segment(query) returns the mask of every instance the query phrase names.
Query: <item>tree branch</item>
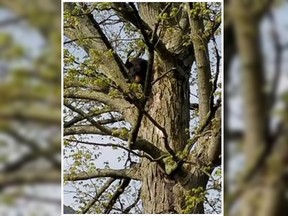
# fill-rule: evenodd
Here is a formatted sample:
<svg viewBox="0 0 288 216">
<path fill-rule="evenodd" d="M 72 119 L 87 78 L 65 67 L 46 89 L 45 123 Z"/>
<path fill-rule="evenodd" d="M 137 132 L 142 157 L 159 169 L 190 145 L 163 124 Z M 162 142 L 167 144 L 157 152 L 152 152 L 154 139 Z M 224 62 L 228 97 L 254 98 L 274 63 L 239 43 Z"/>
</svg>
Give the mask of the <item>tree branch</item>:
<svg viewBox="0 0 288 216">
<path fill-rule="evenodd" d="M 150 160 L 151 158 L 144 155 L 141 155 L 136 152 L 133 151 L 128 148 L 125 147 L 118 144 L 108 143 L 102 144 L 104 143 L 99 143 L 83 141 L 70 139 L 65 139 L 65 141 L 80 143 L 90 145 L 105 147 L 107 147 L 120 148 L 135 155 L 139 157 L 145 157 L 149 159 Z"/>
<path fill-rule="evenodd" d="M 133 203 L 123 210 L 125 211 L 121 212 L 124 214 L 128 214 L 131 210 L 133 208 L 136 206 L 140 199 L 141 191 L 141 189 L 139 189 L 138 192 L 137 197 Z"/>
<path fill-rule="evenodd" d="M 214 106 L 213 110 L 208 113 L 202 124 L 200 124 L 198 128 L 195 130 L 195 134 L 193 138 L 190 139 L 184 150 L 185 153 L 188 155 L 193 146 L 199 138 L 199 137 L 203 136 L 201 134 L 211 121 L 215 115 L 216 111 L 222 107 L 219 105 L 215 107 Z"/>
<path fill-rule="evenodd" d="M 19 185 L 24 185 L 38 183 L 36 184 L 47 183 L 54 183 L 58 185 L 61 181 L 61 177 L 60 173 L 58 169 L 47 170 L 43 169 L 45 170 L 33 170 L 33 172 L 26 171 L 21 171 L 17 172 L 0 174 L 0 190 L 8 186 Z"/>
<path fill-rule="evenodd" d="M 112 209 L 113 205 L 115 204 L 117 200 L 120 196 L 125 190 L 126 186 L 127 188 L 129 184 L 131 180 L 132 179 L 123 179 L 122 183 L 120 185 L 115 192 L 109 201 L 104 212 L 104 214 L 109 214 Z"/>
<path fill-rule="evenodd" d="M 89 203 L 85 205 L 82 211 L 82 215 L 83 214 L 87 213 L 90 208 L 97 202 L 100 197 L 109 187 L 115 180 L 114 178 L 109 178 L 111 179 L 108 179 L 104 185 L 96 192 L 96 194 L 93 198 L 93 199 L 88 202 Z"/>
<path fill-rule="evenodd" d="M 113 3 L 113 8 L 118 15 L 122 17 L 127 21 L 133 24 L 136 28 L 140 29 L 143 28 L 146 32 L 147 30 L 148 35 L 152 34 L 153 31 L 152 30 L 147 23 L 145 23 L 140 17 L 142 25 L 143 26 L 140 26 L 135 16 L 134 17 L 134 13 L 133 9 L 131 9 L 127 3 L 120 3 L 116 2 L 118 3 Z M 162 41 L 155 33 L 154 38 L 154 40 L 157 41 L 155 49 L 157 53 L 161 58 L 162 59 L 168 62 L 172 62 L 174 61 L 173 56 L 166 48 L 165 44 Z"/>
<path fill-rule="evenodd" d="M 73 111 L 81 115 L 86 119 L 94 126 L 101 131 L 107 135 L 112 135 L 112 130 L 110 128 L 102 126 L 101 124 L 94 120 L 93 121 L 93 117 L 92 117 L 88 114 L 87 114 L 81 110 L 75 107 L 70 104 L 65 100 L 64 101 L 64 105 Z"/>
<path fill-rule="evenodd" d="M 212 92 L 211 77 L 210 59 L 209 58 L 208 42 L 205 37 L 203 20 L 196 14 L 191 15 L 191 13 L 188 13 L 189 20 L 191 31 L 191 37 L 193 44 L 197 69 L 197 73 L 198 77 L 197 82 L 199 94 L 199 118 L 200 124 L 203 124 L 207 115 L 211 110 L 210 97 Z M 200 12 L 194 10 L 200 10 L 197 8 L 195 9 L 193 3 L 186 3 L 187 7 L 189 8 L 188 12 L 193 10 L 196 12 Z"/>
<path fill-rule="evenodd" d="M 89 13 L 84 16 L 77 16 L 76 20 L 77 19 L 79 23 L 75 28 L 70 28 L 64 29 L 64 33 L 67 37 L 72 38 L 78 38 L 80 32 L 88 37 L 97 37 L 93 40 L 91 40 L 89 44 L 83 44 L 76 42 L 79 46 L 83 47 L 86 52 L 90 55 L 90 50 L 97 50 L 97 52 L 101 52 L 106 55 L 101 55 L 101 67 L 102 71 L 101 72 L 105 74 L 109 79 L 113 80 L 120 89 L 124 92 L 129 92 L 128 86 L 125 80 L 125 77 L 129 77 L 125 67 L 119 56 L 117 55 L 106 36 L 102 31 L 97 21 L 96 21 L 91 13 Z M 76 3 L 64 3 L 65 11 L 72 14 Z M 105 53 L 112 53 L 112 60 L 111 56 Z"/>
<path fill-rule="evenodd" d="M 64 128 L 64 134 L 63 134 L 64 136 L 85 134 L 92 134 L 103 135 L 107 135 L 107 134 L 98 129 L 94 126 L 80 125 L 79 126 L 75 126 L 67 128 Z"/>
<path fill-rule="evenodd" d="M 117 169 L 119 170 L 113 169 L 96 169 L 88 173 L 86 172 L 80 172 L 72 175 L 66 174 L 64 174 L 64 180 L 69 181 L 75 181 L 86 180 L 96 178 L 105 177 L 109 177 L 117 179 L 127 178 L 140 181 L 142 180 L 141 172 L 140 167 L 136 166 L 129 169 Z"/>
<path fill-rule="evenodd" d="M 217 89 L 217 85 L 218 79 L 220 72 L 220 63 L 221 57 L 219 53 L 219 49 L 218 51 L 216 40 L 214 36 L 212 36 L 212 40 L 214 45 L 214 48 L 216 56 L 216 71 L 214 80 L 212 85 L 212 89 L 210 97 L 210 110 L 212 110 L 214 106 L 214 97 L 215 99 L 214 95 Z"/>
<path fill-rule="evenodd" d="M 195 103 L 191 103 L 190 106 L 190 110 L 198 110 L 199 108 L 199 104 Z"/>
<path fill-rule="evenodd" d="M 85 119 L 86 118 L 81 115 L 77 115 L 79 116 L 76 116 L 69 121 L 65 122 L 64 123 L 64 128 L 66 128 L 70 127 L 76 123 L 81 121 Z M 100 115 L 104 113 L 110 112 L 112 110 L 110 109 L 100 109 L 102 110 L 92 112 L 86 115 L 88 115 L 92 117 Z"/>
<path fill-rule="evenodd" d="M 61 148 L 60 142 L 59 140 L 59 144 L 53 148 L 45 149 L 42 150 L 42 149 L 35 150 L 26 154 L 21 156 L 20 158 L 13 162 L 6 164 L 5 164 L 3 169 L 1 169 L 1 172 L 5 173 L 9 173 L 14 172 L 21 169 L 22 168 L 30 162 L 31 162 L 39 158 L 43 158 L 43 157 L 47 159 L 52 163 L 54 168 L 59 170 L 60 173 L 61 165 L 61 160 L 57 161 L 57 159 L 54 159 L 55 155 L 56 154 L 60 152 Z"/>
<path fill-rule="evenodd" d="M 31 139 L 29 139 L 17 131 L 7 127 L 4 130 L 7 135 L 9 135 L 18 142 L 26 146 L 32 151 L 27 154 L 28 155 L 23 156 L 19 159 L 11 164 L 7 164 L 3 170 L 1 171 L 6 172 L 13 172 L 20 169 L 26 164 L 34 159 L 39 157 L 41 156 L 48 160 L 57 170 L 61 169 L 61 164 L 58 159 L 55 159 L 55 153 L 60 151 L 61 146 L 60 146 L 58 142 L 54 142 L 50 144 L 50 146 L 49 151 L 46 147 L 46 149 L 42 149 L 37 142 Z"/>
<path fill-rule="evenodd" d="M 131 110 L 131 104 L 126 101 L 126 100 L 119 98 L 117 98 L 113 99 L 106 94 L 98 92 L 90 92 L 83 90 L 70 90 L 66 89 L 65 91 L 64 89 L 64 98 L 68 98 L 85 99 L 97 101 L 105 104 L 122 113 L 126 110 L 130 108 Z"/>
<path fill-rule="evenodd" d="M 40 124 L 53 125 L 60 125 L 60 112 L 58 107 L 54 109 L 50 108 L 46 108 L 42 107 L 43 108 L 39 109 L 39 106 L 35 107 L 30 106 L 30 107 L 23 108 L 25 107 L 9 107 L 9 109 L 2 108 L 0 112 L 0 118 L 3 120 L 14 120 L 19 121 L 36 122 Z"/>
</svg>

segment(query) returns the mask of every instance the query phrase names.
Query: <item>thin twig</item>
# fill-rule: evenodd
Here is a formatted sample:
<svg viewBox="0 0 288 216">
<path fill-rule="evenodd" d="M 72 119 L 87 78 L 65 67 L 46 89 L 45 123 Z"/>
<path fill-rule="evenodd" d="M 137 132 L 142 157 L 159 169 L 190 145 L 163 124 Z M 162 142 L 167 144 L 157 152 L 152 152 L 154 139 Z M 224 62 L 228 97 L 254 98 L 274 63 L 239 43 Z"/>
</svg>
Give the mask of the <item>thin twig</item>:
<svg viewBox="0 0 288 216">
<path fill-rule="evenodd" d="M 157 82 L 167 75 L 169 73 L 177 69 L 175 68 L 173 68 L 169 70 L 160 76 L 151 83 L 152 86 Z"/>
<path fill-rule="evenodd" d="M 146 155 L 142 155 L 134 151 L 129 149 L 129 148 L 116 144 L 111 143 L 107 143 L 103 144 L 104 143 L 99 143 L 84 141 L 69 139 L 65 139 L 65 141 L 73 142 L 89 145 L 91 145 L 105 147 L 110 147 L 119 148 L 131 153 L 135 155 L 136 156 L 140 157 L 144 157 L 150 160 L 154 160 L 153 159 Z"/>
<path fill-rule="evenodd" d="M 135 155 L 139 157 L 143 157 L 143 156 L 131 150 L 130 149 L 120 145 L 111 143 L 107 143 L 103 144 L 104 143 L 99 143 L 84 141 L 69 139 L 65 139 L 65 141 L 74 142 L 80 143 L 83 144 L 96 146 L 107 147 L 120 148 L 128 152 L 130 152 Z"/>
<path fill-rule="evenodd" d="M 121 213 L 125 214 L 128 214 L 131 210 L 133 208 L 136 206 L 140 199 L 141 191 L 141 189 L 139 189 L 138 192 L 137 197 L 133 203 L 131 205 L 124 209 L 125 210 Z"/>
<path fill-rule="evenodd" d="M 213 82 L 212 89 L 210 97 L 210 110 L 212 110 L 214 105 L 214 95 L 217 89 L 217 84 L 220 72 L 220 63 L 221 57 L 219 53 L 219 51 L 217 47 L 216 39 L 215 38 L 213 34 L 212 39 L 214 46 L 214 48 L 216 56 L 216 70 L 215 77 Z"/>
<path fill-rule="evenodd" d="M 81 110 L 75 107 L 70 104 L 65 100 L 64 101 L 64 105 L 73 111 L 81 115 L 86 119 L 94 126 L 101 131 L 107 134 L 108 135 L 112 135 L 112 130 L 111 132 L 110 128 L 102 126 L 102 125 L 97 122 L 98 121 L 93 120 L 93 116 L 92 118 L 89 114 L 87 114 Z"/>
</svg>

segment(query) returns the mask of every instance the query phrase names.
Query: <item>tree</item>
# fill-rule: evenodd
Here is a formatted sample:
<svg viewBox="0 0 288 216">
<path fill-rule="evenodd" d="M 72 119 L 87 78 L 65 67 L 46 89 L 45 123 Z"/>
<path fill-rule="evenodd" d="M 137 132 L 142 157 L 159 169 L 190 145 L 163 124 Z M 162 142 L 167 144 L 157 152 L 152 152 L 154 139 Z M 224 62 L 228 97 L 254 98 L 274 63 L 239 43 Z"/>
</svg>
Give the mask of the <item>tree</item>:
<svg viewBox="0 0 288 216">
<path fill-rule="evenodd" d="M 242 151 L 237 154 L 245 157 L 245 163 L 234 176 L 237 176 L 236 183 L 233 184 L 233 190 L 228 190 L 225 202 L 228 211 L 234 215 L 259 215 L 257 216 L 283 215 L 287 214 L 287 197 L 285 199 L 285 192 L 287 196 L 287 157 L 287 137 L 287 86 L 287 82 L 285 83 L 286 87 L 281 89 L 281 80 L 284 76 L 281 72 L 281 61 L 284 47 L 280 39 L 280 30 L 279 32 L 274 18 L 278 11 L 273 9 L 273 1 L 261 1 L 261 3 L 255 0 L 250 2 L 240 1 L 226 1 L 227 8 L 231 9 L 227 13 L 225 28 L 225 32 L 227 39 L 225 37 L 225 58 L 226 62 L 225 67 L 225 82 L 228 90 L 232 82 L 232 78 L 231 74 L 237 75 L 238 79 L 233 86 L 238 85 L 241 90 L 242 94 L 234 94 L 243 100 L 243 107 L 240 114 L 244 120 L 240 120 L 244 127 L 237 131 L 229 126 L 225 130 L 228 136 L 230 145 L 234 143 L 237 145 L 243 144 Z M 239 71 L 231 70 L 232 57 L 237 57 L 241 65 Z M 261 31 L 261 26 L 265 20 L 271 31 Z M 263 46 L 267 44 L 272 44 L 268 54 Z M 231 101 L 231 91 L 227 91 L 225 98 Z M 284 105 L 282 109 L 277 108 L 280 103 Z M 228 119 L 230 119 L 232 115 L 229 111 Z M 235 156 L 228 160 L 231 162 Z M 275 58 L 275 62 L 269 60 Z"/>
<path fill-rule="evenodd" d="M 154 213 L 204 213 L 204 201 L 207 205 L 206 212 L 220 212 L 221 172 L 221 91 L 219 81 L 221 53 L 216 42 L 220 33 L 221 17 L 221 3 L 64 3 L 64 10 L 64 142 L 64 155 L 69 165 L 64 166 L 64 179 L 67 191 L 74 187 L 76 194 L 74 198 L 81 205 L 80 212 L 87 213 L 133 212 Z M 130 75 L 124 65 L 128 53 L 135 57 L 145 53 L 144 58 L 148 59 L 148 67 L 143 87 L 133 83 Z M 117 153 L 111 150 L 105 157 L 104 166 L 100 164 L 102 154 L 108 146 L 120 150 L 119 164 L 109 163 Z M 196 92 L 195 103 L 192 103 L 191 91 Z M 212 203 L 209 199 L 214 194 L 216 202 Z M 121 169 L 110 168 L 121 164 Z M 209 196 L 209 190 L 213 191 Z"/>
<path fill-rule="evenodd" d="M 61 163 L 60 157 L 61 147 L 61 73 L 61 50 L 59 46 L 61 41 L 60 26 L 60 2 L 48 0 L 41 1 L 33 0 L 28 3 L 20 0 L 11 1 L 3 0 L 0 6 L 1 14 L 0 29 L 1 27 L 0 40 L 1 57 L 0 64 L 1 69 L 0 76 L 0 93 L 1 97 L 0 108 L 0 156 L 1 160 L 0 173 L 1 206 L 0 215 L 35 215 L 58 215 L 61 211 L 60 205 Z M 25 208 L 19 204 L 19 202 L 25 203 Z M 47 193 L 47 187 L 52 192 Z"/>
</svg>

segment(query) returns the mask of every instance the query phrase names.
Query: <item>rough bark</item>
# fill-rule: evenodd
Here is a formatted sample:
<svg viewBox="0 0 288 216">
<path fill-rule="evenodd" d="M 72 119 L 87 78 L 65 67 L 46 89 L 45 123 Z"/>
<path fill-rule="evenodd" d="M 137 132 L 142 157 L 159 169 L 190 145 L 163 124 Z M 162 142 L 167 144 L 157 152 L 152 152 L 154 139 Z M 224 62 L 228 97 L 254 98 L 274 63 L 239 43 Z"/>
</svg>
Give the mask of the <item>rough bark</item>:
<svg viewBox="0 0 288 216">
<path fill-rule="evenodd" d="M 187 140 L 184 128 L 188 128 L 189 118 L 188 119 L 189 111 L 189 102 L 187 93 L 189 87 L 187 83 L 184 83 L 175 79 L 163 79 L 154 87 L 155 93 L 153 96 L 153 101 L 149 107 L 149 114 L 163 127 L 164 127 L 168 135 L 168 142 L 171 148 L 177 151 L 183 150 L 183 147 Z M 144 178 L 142 184 L 142 199 L 144 206 L 144 212 L 155 213 L 167 213 L 177 211 L 178 213 L 181 208 L 176 204 L 179 200 L 183 199 L 183 195 L 174 193 L 173 189 L 175 186 L 175 181 L 169 179 L 157 165 L 146 160 L 142 160 L 142 167 L 147 167 L 144 171 Z M 156 146 L 166 152 L 163 141 L 163 133 L 153 125 L 147 119 L 143 119 L 142 127 L 139 136 L 150 141 Z"/>
<path fill-rule="evenodd" d="M 173 71 L 154 85 L 152 92 L 153 98 L 150 99 L 148 109 L 150 115 L 166 130 L 168 137 L 168 142 L 171 148 L 177 151 L 182 150 L 187 140 L 187 136 L 182 128 L 189 128 L 189 86 L 187 80 L 176 79 L 178 71 Z M 163 173 L 163 171 L 156 163 L 152 163 L 144 158 L 141 163 L 141 167 L 143 167 L 143 177 L 141 193 L 141 199 L 143 203 L 144 213 L 172 213 L 180 210 L 178 203 L 180 201 L 184 198 L 181 192 L 173 190 L 176 182 Z M 144 139 L 148 140 L 157 147 L 165 152 L 167 151 L 164 145 L 163 138 L 163 133 L 157 128 L 146 118 L 144 118 L 140 129 L 139 136 Z M 152 3 L 146 3 L 140 5 L 140 13 L 143 19 L 147 22 L 151 29 L 155 28 L 153 23 L 157 23 L 157 16 L 161 10 L 160 3 L 158 8 L 154 7 Z M 167 71 L 168 71 L 177 66 L 171 62 L 167 64 L 158 57 L 156 57 L 154 73 L 154 80 L 159 77 Z M 190 71 L 186 71 L 187 75 Z"/>
</svg>

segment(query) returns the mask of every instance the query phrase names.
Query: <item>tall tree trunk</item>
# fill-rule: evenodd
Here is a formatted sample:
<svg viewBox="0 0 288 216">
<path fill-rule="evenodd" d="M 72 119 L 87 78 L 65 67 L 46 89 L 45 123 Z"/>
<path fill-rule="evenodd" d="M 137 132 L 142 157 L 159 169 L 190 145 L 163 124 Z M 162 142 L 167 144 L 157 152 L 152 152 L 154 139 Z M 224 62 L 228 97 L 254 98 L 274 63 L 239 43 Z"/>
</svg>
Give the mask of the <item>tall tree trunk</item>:
<svg viewBox="0 0 288 216">
<path fill-rule="evenodd" d="M 168 142 L 171 148 L 176 152 L 182 151 L 187 143 L 188 135 L 186 132 L 189 127 L 189 84 L 188 80 L 178 78 L 171 74 L 171 75 L 159 81 L 153 88 L 153 96 L 148 107 L 149 113 L 166 131 L 168 136 Z M 208 176 L 196 169 L 192 169 L 191 167 L 185 167 L 193 173 L 193 183 L 184 188 L 172 178 L 165 174 L 157 164 L 143 158 L 141 165 L 144 168 L 142 186 L 142 191 L 141 196 L 144 208 L 144 213 L 181 213 L 185 208 L 185 199 L 189 191 L 193 188 L 201 187 L 205 188 L 208 180 Z M 142 121 L 142 127 L 139 136 L 148 140 L 163 151 L 167 151 L 164 144 L 163 133 L 157 128 L 146 118 Z M 203 203 L 199 203 L 190 213 L 204 213 Z M 158 67 L 158 71 L 155 71 L 155 76 L 169 70 L 171 65 L 165 67 L 162 62 L 163 68 Z"/>
<path fill-rule="evenodd" d="M 150 102 L 148 110 L 150 115 L 166 130 L 168 137 L 168 142 L 170 146 L 176 153 L 182 151 L 187 144 L 189 137 L 187 131 L 190 119 L 189 114 L 190 113 L 189 106 L 190 103 L 189 98 L 190 87 L 189 82 L 189 75 L 193 61 L 190 60 L 188 67 L 184 73 L 179 71 L 174 70 L 158 82 L 153 87 L 153 97 Z M 143 174 L 144 178 L 142 185 L 142 200 L 144 208 L 144 213 L 181 213 L 185 207 L 185 199 L 191 189 L 201 187 L 205 188 L 208 180 L 208 176 L 196 169 L 187 166 L 185 167 L 193 173 L 193 179 L 185 188 L 168 176 L 164 174 L 156 164 L 144 159 L 141 166 L 146 168 Z M 188 33 L 189 20 L 187 15 L 182 10 L 181 19 L 182 31 L 177 28 L 164 34 L 163 42 L 166 44 L 168 49 L 176 54 L 183 53 L 182 38 L 184 33 Z M 166 152 L 163 137 L 163 133 L 148 120 L 144 119 L 139 135 L 148 140 L 159 148 Z M 148 3 L 149 4 L 141 4 L 140 9 L 141 15 L 153 30 L 160 9 Z M 177 68 L 176 62 L 164 62 L 156 56 L 155 61 L 154 80 L 173 68 Z M 206 79 L 200 81 L 201 93 L 205 87 L 208 91 L 208 104 L 204 104 L 205 110 L 203 116 L 207 114 L 209 109 L 209 101 L 211 89 L 210 83 Z M 204 213 L 203 203 L 198 203 L 190 213 Z M 200 57 L 200 68 L 208 66 L 210 72 L 209 62 L 202 62 Z M 170 20 L 170 24 L 174 22 L 174 20 Z M 194 54 L 190 54 L 189 59 Z M 184 63 L 186 59 L 181 59 Z M 204 77 L 200 74 L 200 78 Z M 207 91 L 204 91 L 204 95 Z"/>
<path fill-rule="evenodd" d="M 188 138 L 187 134 L 185 134 L 185 129 L 189 128 L 189 85 L 187 80 L 177 80 L 174 75 L 171 75 L 161 80 L 155 85 L 153 90 L 155 90 L 151 103 L 148 109 L 151 116 L 166 130 L 168 137 L 168 142 L 171 148 L 177 151 L 183 150 Z M 167 176 L 158 168 L 156 164 L 146 160 L 142 160 L 142 167 L 145 167 L 144 178 L 142 184 L 142 200 L 145 213 L 159 213 L 180 212 L 181 208 L 178 203 L 184 202 L 184 195 L 182 190 L 176 190 L 175 181 L 171 179 Z M 144 118 L 140 136 L 150 141 L 164 151 L 166 151 L 163 140 L 163 133 L 148 120 Z M 165 67 L 162 71 L 163 72 L 170 69 L 169 67 Z M 155 71 L 156 77 L 161 71 Z"/>
<path fill-rule="evenodd" d="M 166 130 L 168 137 L 168 142 L 173 150 L 178 151 L 183 150 L 187 142 L 188 137 L 185 129 L 189 129 L 189 83 L 187 79 L 178 75 L 179 71 L 174 71 L 158 81 L 153 87 L 152 97 L 149 106 L 149 114 Z M 142 200 L 144 208 L 144 213 L 180 213 L 185 202 L 185 194 L 181 186 L 177 185 L 175 181 L 167 176 L 158 166 L 156 163 L 152 163 L 144 159 L 142 162 L 141 166 L 146 168 L 143 174 L 144 178 L 142 184 Z M 159 148 L 166 151 L 163 140 L 164 135 L 160 130 L 153 125 L 150 121 L 145 118 L 142 123 L 142 127 L 139 135 L 150 141 Z M 152 29 L 157 21 L 157 16 L 161 9 L 157 8 L 153 5 L 148 3 L 149 4 L 141 4 L 140 12 L 145 21 L 149 24 Z M 164 62 L 158 57 L 156 57 L 154 63 L 155 67 L 154 72 L 154 80 L 161 76 L 161 75 L 177 66 L 171 62 Z M 181 36 L 182 32 L 174 32 L 173 39 L 174 47 L 177 47 L 177 36 Z M 186 75 L 191 71 L 185 71 Z"/>
</svg>

